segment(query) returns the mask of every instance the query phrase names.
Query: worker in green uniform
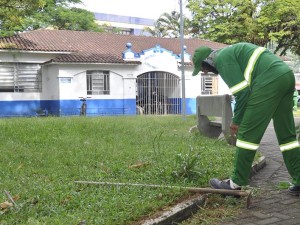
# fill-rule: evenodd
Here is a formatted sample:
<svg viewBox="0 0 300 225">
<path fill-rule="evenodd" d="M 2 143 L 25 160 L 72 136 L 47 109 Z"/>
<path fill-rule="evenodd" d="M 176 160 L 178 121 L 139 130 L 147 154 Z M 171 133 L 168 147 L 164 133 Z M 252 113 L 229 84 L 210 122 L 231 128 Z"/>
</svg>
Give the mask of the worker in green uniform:
<svg viewBox="0 0 300 225">
<path fill-rule="evenodd" d="M 293 96 L 294 106 L 293 107 L 294 111 L 297 111 L 298 105 L 298 90 L 295 88 Z"/>
<path fill-rule="evenodd" d="M 292 178 L 292 186 L 288 189 L 291 194 L 300 195 L 300 149 L 296 136 L 293 112 L 293 96 L 295 85 L 295 78 L 291 69 L 278 57 L 265 48 L 249 43 L 238 43 L 215 51 L 208 47 L 203 46 L 195 50 L 193 57 L 194 70 L 192 75 L 197 75 L 201 70 L 205 72 L 213 72 L 220 75 L 231 91 L 235 98 L 235 107 L 231 125 L 231 134 L 237 138 L 233 173 L 229 179 L 221 180 L 214 178 L 209 181 L 212 187 L 218 189 L 239 189 L 248 184 L 253 160 L 264 133 L 272 118 L 279 146 L 287 169 Z"/>
</svg>

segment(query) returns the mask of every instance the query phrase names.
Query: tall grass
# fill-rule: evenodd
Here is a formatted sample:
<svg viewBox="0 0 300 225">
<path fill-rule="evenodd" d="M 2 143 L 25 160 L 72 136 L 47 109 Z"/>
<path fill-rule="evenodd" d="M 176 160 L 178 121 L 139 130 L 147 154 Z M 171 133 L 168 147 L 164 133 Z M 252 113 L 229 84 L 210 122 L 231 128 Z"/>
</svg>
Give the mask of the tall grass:
<svg viewBox="0 0 300 225">
<path fill-rule="evenodd" d="M 124 186 L 99 186 L 74 184 L 75 180 L 120 182 L 150 184 L 206 187 L 209 177 L 228 177 L 230 173 L 234 151 L 233 147 L 228 146 L 225 142 L 204 138 L 198 133 L 189 133 L 189 128 L 196 124 L 196 116 L 188 116 L 184 121 L 181 116 L 137 116 L 127 117 L 97 117 L 93 118 L 85 117 L 61 118 L 52 117 L 42 118 L 17 118 L 0 120 L 0 149 L 1 153 L 0 162 L 0 204 L 9 200 L 6 190 L 15 200 L 16 206 L 0 209 L 0 224 L 6 225 L 19 224 L 25 225 L 46 224 L 78 224 L 82 222 L 89 224 L 128 224 L 150 214 L 163 207 L 171 204 L 180 198 L 189 194 L 179 189 L 155 188 Z"/>
</svg>

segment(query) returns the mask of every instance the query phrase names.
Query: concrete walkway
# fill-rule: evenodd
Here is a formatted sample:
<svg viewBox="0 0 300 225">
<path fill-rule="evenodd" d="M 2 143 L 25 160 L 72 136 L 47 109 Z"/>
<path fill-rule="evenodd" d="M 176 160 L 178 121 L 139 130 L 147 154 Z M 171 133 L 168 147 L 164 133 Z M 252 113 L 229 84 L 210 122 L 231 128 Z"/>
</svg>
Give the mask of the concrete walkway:
<svg viewBox="0 0 300 225">
<path fill-rule="evenodd" d="M 278 190 L 278 185 L 282 182 L 290 182 L 290 177 L 284 164 L 283 160 L 274 131 L 273 124 L 271 122 L 263 138 L 259 149 L 266 158 L 266 166 L 255 175 L 252 178 L 249 185 L 258 189 L 258 196 L 253 196 L 252 203 L 249 209 L 244 209 L 238 217 L 222 222 L 222 225 L 290 225 L 300 225 L 300 197 L 289 195 L 286 189 L 282 190 Z M 296 123 L 299 124 L 300 120 L 296 118 Z"/>
</svg>

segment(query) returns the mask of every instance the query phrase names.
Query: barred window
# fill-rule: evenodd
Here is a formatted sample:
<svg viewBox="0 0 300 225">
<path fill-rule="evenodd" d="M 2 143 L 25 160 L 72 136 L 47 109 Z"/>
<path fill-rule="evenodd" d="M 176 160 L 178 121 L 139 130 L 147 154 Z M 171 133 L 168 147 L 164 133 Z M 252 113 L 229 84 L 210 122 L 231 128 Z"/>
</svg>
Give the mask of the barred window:
<svg viewBox="0 0 300 225">
<path fill-rule="evenodd" d="M 0 92 L 42 92 L 42 82 L 41 67 L 39 64 L 25 63 L 0 63 Z"/>
<path fill-rule="evenodd" d="M 95 70 L 91 71 L 87 71 L 87 94 L 90 95 L 109 95 L 110 93 L 110 92 L 109 71 L 98 71 Z"/>
<path fill-rule="evenodd" d="M 201 78 L 201 94 L 204 95 L 210 95 L 217 94 L 218 92 L 217 88 L 218 86 L 218 80 L 216 75 L 208 74 L 206 75 L 202 75 Z"/>
</svg>

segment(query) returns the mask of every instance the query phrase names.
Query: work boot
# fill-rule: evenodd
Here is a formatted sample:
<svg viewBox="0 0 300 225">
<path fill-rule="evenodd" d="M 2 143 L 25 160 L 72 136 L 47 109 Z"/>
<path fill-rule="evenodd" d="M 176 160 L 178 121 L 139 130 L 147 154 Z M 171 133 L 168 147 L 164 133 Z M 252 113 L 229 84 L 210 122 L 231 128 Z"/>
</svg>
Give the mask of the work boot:
<svg viewBox="0 0 300 225">
<path fill-rule="evenodd" d="M 231 179 L 221 180 L 215 178 L 211 178 L 213 179 L 210 179 L 209 183 L 212 188 L 216 189 L 220 189 L 237 190 L 241 190 L 241 186 L 238 185 L 234 183 Z M 300 191 L 300 188 L 299 189 Z"/>
<path fill-rule="evenodd" d="M 210 186 L 215 189 L 219 189 L 236 190 L 241 190 L 241 186 L 238 185 L 234 183 L 231 179 L 221 180 L 215 178 L 211 178 L 209 182 Z M 240 196 L 232 194 L 222 194 L 223 197 L 230 196 L 234 196 L 236 198 L 240 198 Z"/>
<path fill-rule="evenodd" d="M 299 196 L 300 194 L 300 185 L 296 185 L 292 186 L 288 188 L 288 192 L 292 195 Z"/>
</svg>

